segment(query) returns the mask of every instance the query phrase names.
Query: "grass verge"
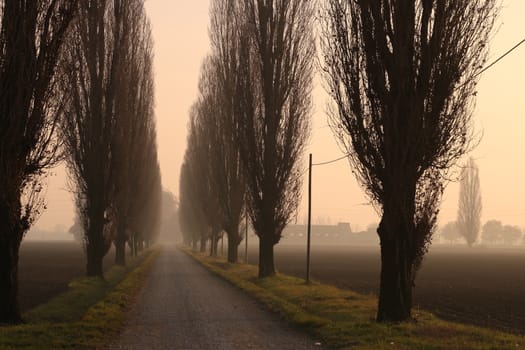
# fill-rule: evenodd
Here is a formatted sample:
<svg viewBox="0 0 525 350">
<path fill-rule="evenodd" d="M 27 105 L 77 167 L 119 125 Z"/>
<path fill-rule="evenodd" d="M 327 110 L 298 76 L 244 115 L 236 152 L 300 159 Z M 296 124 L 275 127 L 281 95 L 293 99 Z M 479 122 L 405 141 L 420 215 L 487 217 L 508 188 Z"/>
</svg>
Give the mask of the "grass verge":
<svg viewBox="0 0 525 350">
<path fill-rule="evenodd" d="M 222 259 L 210 257 L 183 249 L 209 270 L 225 279 L 255 298 L 289 322 L 308 333 L 329 347 L 341 349 L 398 349 L 469 349 L 484 350 L 525 349 L 525 337 L 483 328 L 441 320 L 429 312 L 418 311 L 413 322 L 397 324 L 379 324 L 374 321 L 376 311 L 377 299 L 372 296 L 364 295 L 315 282 L 309 285 L 305 284 L 304 280 L 280 274 L 264 279 L 257 279 L 257 266 L 235 264 L 229 264 Z"/>
<path fill-rule="evenodd" d="M 158 254 L 158 250 L 152 250 L 128 262 L 128 267 L 113 266 L 105 275 L 105 279 L 84 277 L 73 280 L 69 285 L 68 291 L 26 313 L 24 317 L 26 323 L 21 325 L 9 327 L 0 327 L 0 349 L 95 349 L 103 346 L 122 329 L 126 314 L 148 271 Z"/>
</svg>

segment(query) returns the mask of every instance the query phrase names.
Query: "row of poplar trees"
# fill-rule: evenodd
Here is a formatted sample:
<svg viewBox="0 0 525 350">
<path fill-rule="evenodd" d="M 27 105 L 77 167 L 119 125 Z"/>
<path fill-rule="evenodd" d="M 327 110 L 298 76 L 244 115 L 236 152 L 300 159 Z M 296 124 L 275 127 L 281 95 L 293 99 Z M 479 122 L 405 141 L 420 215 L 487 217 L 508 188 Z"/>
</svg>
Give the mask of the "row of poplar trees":
<svg viewBox="0 0 525 350">
<path fill-rule="evenodd" d="M 83 232 L 87 261 L 86 272 L 88 276 L 103 276 L 103 258 L 114 243 L 116 248 L 116 264 L 125 264 L 125 243 L 131 242 L 135 252 L 154 239 L 159 225 L 161 182 L 157 153 L 154 114 L 153 50 L 150 26 L 146 17 L 143 0 L 1 0 L 0 5 L 1 30 L 0 35 L 0 301 L 0 323 L 17 323 L 21 321 L 18 299 L 18 263 L 19 247 L 25 234 L 45 208 L 45 174 L 51 168 L 64 161 L 69 171 L 70 187 L 73 193 Z"/>
<path fill-rule="evenodd" d="M 199 97 L 190 112 L 188 146 L 181 170 L 180 185 L 180 220 L 186 243 L 200 241 L 202 249 L 207 239 L 211 238 L 211 253 L 215 253 L 219 232 L 224 231 L 228 238 L 228 261 L 237 262 L 237 248 L 242 239 L 239 229 L 244 207 L 250 218 L 260 243 L 259 265 L 261 278 L 275 273 L 273 249 L 280 239 L 282 231 L 299 204 L 301 184 L 300 172 L 301 158 L 310 128 L 310 95 L 312 87 L 313 57 L 315 50 L 312 32 L 314 10 L 313 1 L 225 1 L 213 0 L 211 4 L 210 40 L 212 45 L 212 52 L 203 63 L 199 85 Z"/>
<path fill-rule="evenodd" d="M 471 148 L 472 116 L 476 86 L 487 56 L 488 41 L 498 10 L 495 0 L 412 1 L 398 0 L 324 0 L 212 0 L 210 34 L 213 50 L 202 67 L 198 99 L 191 110 L 187 151 L 181 171 L 180 192 L 181 225 L 188 243 L 215 237 L 223 229 L 228 236 L 229 260 L 234 263 L 240 238 L 238 230 L 243 204 L 259 239 L 259 277 L 274 275 L 273 246 L 279 242 L 283 228 L 290 220 L 299 203 L 301 183 L 300 161 L 309 133 L 313 63 L 317 56 L 321 73 L 331 100 L 328 120 L 335 136 L 346 153 L 353 172 L 381 216 L 378 232 L 381 248 L 381 272 L 377 320 L 381 322 L 402 321 L 411 317 L 412 295 L 416 274 L 432 239 L 444 186 L 452 168 Z M 318 41 L 313 36 L 314 25 L 319 31 Z M 321 55 L 316 55 L 316 41 Z"/>
</svg>

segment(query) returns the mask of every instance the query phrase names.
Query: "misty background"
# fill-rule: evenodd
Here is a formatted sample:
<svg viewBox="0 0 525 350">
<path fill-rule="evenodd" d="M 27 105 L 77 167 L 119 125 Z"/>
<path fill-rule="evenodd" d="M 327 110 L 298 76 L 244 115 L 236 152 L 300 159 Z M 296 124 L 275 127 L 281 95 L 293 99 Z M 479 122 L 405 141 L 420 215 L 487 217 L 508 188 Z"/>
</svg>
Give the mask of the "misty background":
<svg viewBox="0 0 525 350">
<path fill-rule="evenodd" d="M 479 143 L 471 155 L 476 160 L 479 170 L 483 208 L 481 216 L 482 225 L 491 220 L 498 220 L 505 225 L 525 228 L 525 187 L 522 182 L 525 166 L 522 157 L 525 141 L 523 134 L 525 130 L 525 71 L 522 64 L 524 46 L 483 74 L 479 84 L 476 110 L 474 116 Z M 178 178 L 186 142 L 188 114 L 189 108 L 197 93 L 197 82 L 202 59 L 209 50 L 208 30 L 208 1 L 200 0 L 184 3 L 161 0 L 147 0 L 146 6 L 152 25 L 155 44 L 155 56 L 156 108 L 158 135 L 158 150 L 164 188 L 178 197 Z M 315 167 L 313 171 L 313 223 L 326 225 L 349 222 L 353 232 L 374 230 L 372 223 L 378 222 L 378 216 L 372 207 L 367 204 L 366 196 L 356 182 L 346 160 L 323 166 Z M 61 166 L 52 171 L 48 179 L 47 208 L 40 219 L 27 235 L 26 239 L 73 239 L 68 230 L 73 225 L 75 216 L 73 197 L 68 190 L 65 168 Z M 313 97 L 312 132 L 303 163 L 307 167 L 307 154 L 312 152 L 315 163 L 336 159 L 343 155 L 327 123 L 326 109 L 328 98 L 317 76 Z M 503 5 L 495 34 L 491 41 L 490 62 L 507 50 L 523 37 L 524 31 L 522 19 L 525 8 L 525 2 L 520 0 L 505 0 Z M 441 227 L 457 218 L 459 184 L 454 182 L 449 184 L 444 194 L 439 223 Z M 303 200 L 297 214 L 297 224 L 303 224 L 306 213 L 307 181 L 303 182 Z"/>
</svg>

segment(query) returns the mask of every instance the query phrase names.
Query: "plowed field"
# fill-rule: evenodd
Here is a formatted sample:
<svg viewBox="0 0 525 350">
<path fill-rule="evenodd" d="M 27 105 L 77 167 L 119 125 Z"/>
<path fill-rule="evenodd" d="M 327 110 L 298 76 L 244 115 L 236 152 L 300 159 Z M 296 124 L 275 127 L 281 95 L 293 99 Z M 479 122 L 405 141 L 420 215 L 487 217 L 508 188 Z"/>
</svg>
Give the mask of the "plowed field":
<svg viewBox="0 0 525 350">
<path fill-rule="evenodd" d="M 525 250 L 497 248 L 472 248 L 435 246 L 426 257 L 418 274 L 414 291 L 414 299 L 415 309 L 419 307 L 433 312 L 443 318 L 493 328 L 525 334 Z M 312 279 L 369 294 L 378 293 L 380 267 L 379 248 L 332 247 L 312 245 L 311 274 Z M 276 248 L 275 252 L 276 268 L 281 272 L 301 277 L 305 274 L 305 247 L 283 245 Z M 257 249 L 252 246 L 249 250 L 249 262 L 257 263 Z M 244 249 L 240 248 L 240 256 L 244 257 Z"/>
<path fill-rule="evenodd" d="M 67 290 L 68 283 L 74 278 L 83 276 L 85 273 L 86 258 L 81 245 L 75 242 L 43 242 L 27 241 L 22 243 L 20 251 L 19 266 L 19 299 L 22 311 L 25 311 L 31 308 L 47 301 L 51 298 Z M 105 268 L 110 267 L 114 259 L 114 253 L 112 249 L 105 258 L 104 263 Z"/>
</svg>

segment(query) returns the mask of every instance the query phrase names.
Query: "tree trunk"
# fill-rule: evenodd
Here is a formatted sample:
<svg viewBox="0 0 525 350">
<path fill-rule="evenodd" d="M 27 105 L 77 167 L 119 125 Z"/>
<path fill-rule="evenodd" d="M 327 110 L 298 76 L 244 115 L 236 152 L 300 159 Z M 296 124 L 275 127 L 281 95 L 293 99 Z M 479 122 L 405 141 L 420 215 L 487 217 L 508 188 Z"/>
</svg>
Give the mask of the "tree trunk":
<svg viewBox="0 0 525 350">
<path fill-rule="evenodd" d="M 0 324 L 16 324 L 22 322 L 18 300 L 18 258 L 20 243 L 20 239 L 16 238 L 12 238 L 12 232 L 3 232 L 4 236 L 1 238 L 0 249 Z"/>
<path fill-rule="evenodd" d="M 215 257 L 217 257 L 218 249 L 219 236 L 217 232 L 213 232 L 211 238 L 211 245 L 210 256 Z"/>
<path fill-rule="evenodd" d="M 228 236 L 228 248 L 227 246 L 228 252 L 228 262 L 231 263 L 237 263 L 238 261 L 238 240 L 239 242 L 238 236 L 238 232 L 237 234 L 233 233 L 230 233 L 226 236 Z"/>
<path fill-rule="evenodd" d="M 88 211 L 89 219 L 89 225 L 86 240 L 86 252 L 87 256 L 86 273 L 87 276 L 96 276 L 103 277 L 103 260 L 105 248 L 104 245 L 105 245 L 103 232 L 104 228 L 104 210 L 102 210 L 100 205 L 98 206 L 93 205 L 93 207 Z"/>
<path fill-rule="evenodd" d="M 133 242 L 133 255 L 134 257 L 138 256 L 139 250 L 139 244 L 137 236 L 135 236 L 135 238 Z"/>
<path fill-rule="evenodd" d="M 126 264 L 126 256 L 125 251 L 126 245 L 126 241 L 118 238 L 115 242 L 115 264 L 119 266 L 125 266 Z"/>
<path fill-rule="evenodd" d="M 412 262 L 410 258 L 413 254 L 409 249 L 408 241 L 406 238 L 406 232 L 395 232 L 388 235 L 384 233 L 381 236 L 381 269 L 379 299 L 377 318 L 377 322 L 399 322 L 407 320 L 411 317 L 412 298 Z"/>
<path fill-rule="evenodd" d="M 115 240 L 115 264 L 119 266 L 124 266 L 126 265 L 125 246 L 125 241 L 123 242 L 119 240 Z"/>
<path fill-rule="evenodd" d="M 194 240 L 192 242 L 192 249 L 193 251 L 197 251 L 197 242 L 198 241 Z"/>
<path fill-rule="evenodd" d="M 87 253 L 87 258 L 86 275 L 90 277 L 96 276 L 99 277 L 103 277 L 103 257 L 100 253 L 100 249 L 94 249 L 92 246 L 91 250 L 88 246 Z"/>
<path fill-rule="evenodd" d="M 270 276 L 275 275 L 274 258 L 274 245 L 272 240 L 264 236 L 259 236 L 259 278 L 262 278 Z"/>
<path fill-rule="evenodd" d="M 134 236 L 135 235 L 131 234 L 128 243 L 128 245 L 130 253 L 130 257 L 133 257 L 134 255 Z"/>
<path fill-rule="evenodd" d="M 201 238 L 200 243 L 200 252 L 202 253 L 206 252 L 206 241 L 208 241 L 204 238 Z"/>
<path fill-rule="evenodd" d="M 118 229 L 117 230 L 117 236 L 115 240 L 115 264 L 121 266 L 125 266 L 126 264 L 126 256 L 125 251 L 127 238 L 126 235 L 125 227 L 123 225 L 119 225 Z"/>
</svg>

